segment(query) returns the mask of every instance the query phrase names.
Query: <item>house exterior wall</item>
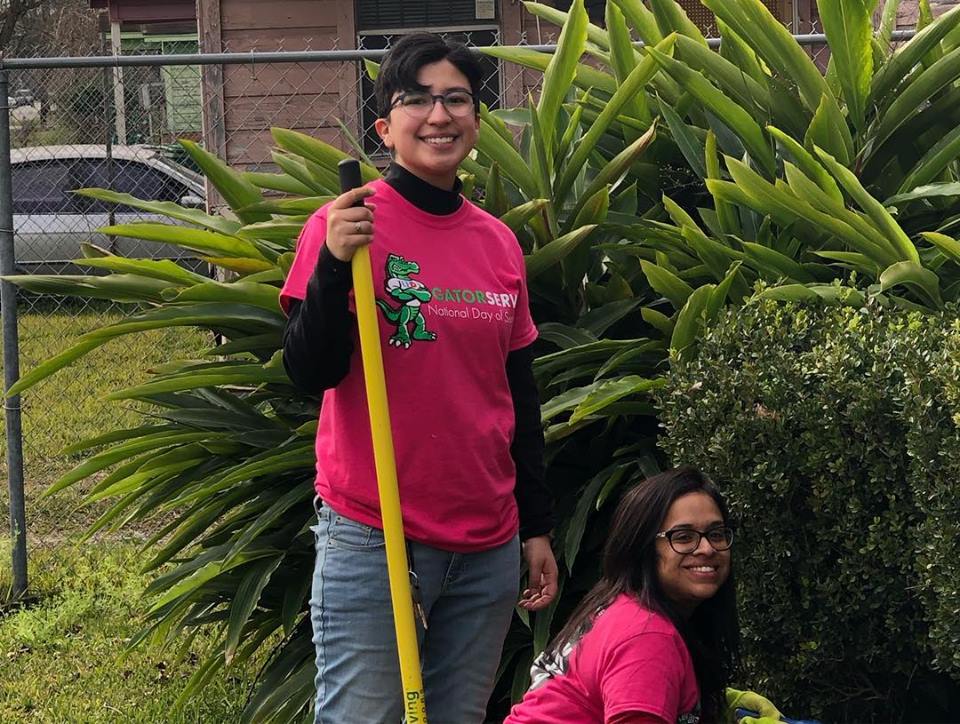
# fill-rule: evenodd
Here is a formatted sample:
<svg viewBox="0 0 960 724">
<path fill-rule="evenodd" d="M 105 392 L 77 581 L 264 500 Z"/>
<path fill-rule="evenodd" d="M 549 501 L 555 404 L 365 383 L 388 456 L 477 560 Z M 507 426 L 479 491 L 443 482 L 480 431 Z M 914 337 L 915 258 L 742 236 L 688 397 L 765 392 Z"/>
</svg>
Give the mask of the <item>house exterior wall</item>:
<svg viewBox="0 0 960 724">
<path fill-rule="evenodd" d="M 897 29 L 910 29 L 915 27 L 919 16 L 919 0 L 901 0 L 897 14 Z M 954 7 L 960 5 L 960 0 L 930 0 L 930 5 L 933 16 L 938 17 Z"/>
<path fill-rule="evenodd" d="M 208 145 L 232 166 L 251 169 L 270 164 L 270 150 L 273 144 L 269 128 L 276 126 L 295 129 L 329 142 L 337 142 L 340 134 L 336 118 L 355 118 L 356 98 L 357 74 L 353 63 L 292 63 L 252 64 L 205 66 L 203 75 L 204 129 Z M 352 0 L 199 0 L 200 48 L 205 53 L 228 52 L 320 50 L 349 49 L 355 47 Z"/>
<path fill-rule="evenodd" d="M 196 18 L 197 9 L 194 0 L 90 0 L 90 7 L 96 9 L 107 9 L 110 22 L 146 24 L 192 21 Z"/>
<path fill-rule="evenodd" d="M 235 167 L 251 169 L 269 166 L 272 143 L 269 130 L 273 126 L 292 128 L 345 148 L 337 118 L 342 120 L 356 138 L 363 136 L 359 114 L 359 80 L 356 63 L 275 64 L 203 66 L 204 134 L 208 147 Z M 354 0 L 197 0 L 201 53 L 262 51 L 352 49 L 357 47 Z M 500 42 L 505 45 L 556 40 L 556 29 L 544 25 L 537 29 L 535 19 L 524 10 L 521 0 L 496 0 Z M 527 91 L 537 88 L 540 74 L 509 67 L 500 77 L 500 91 L 505 105 L 524 103 Z"/>
</svg>

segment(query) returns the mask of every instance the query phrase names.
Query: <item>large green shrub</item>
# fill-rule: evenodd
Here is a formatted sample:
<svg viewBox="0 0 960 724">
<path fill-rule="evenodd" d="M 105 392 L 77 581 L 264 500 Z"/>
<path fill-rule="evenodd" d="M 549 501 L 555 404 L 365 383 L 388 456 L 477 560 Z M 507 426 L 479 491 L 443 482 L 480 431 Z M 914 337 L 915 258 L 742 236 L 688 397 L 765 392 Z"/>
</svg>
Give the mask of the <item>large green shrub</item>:
<svg viewBox="0 0 960 724">
<path fill-rule="evenodd" d="M 911 476 L 915 498 L 924 515 L 917 531 L 917 568 L 920 580 L 919 592 L 926 607 L 931 625 L 929 633 L 935 665 L 956 675 L 960 670 L 960 528 L 960 380 L 960 321 L 915 320 L 898 333 L 904 361 L 905 388 L 902 398 L 906 417 L 910 420 L 907 443 L 911 456 Z M 942 344 L 931 344 L 930 339 L 942 336 Z"/>
<path fill-rule="evenodd" d="M 957 492 L 956 352 L 960 334 L 955 317 L 884 308 L 876 301 L 864 307 L 786 304 L 760 296 L 735 312 L 725 312 L 706 334 L 696 359 L 674 364 L 660 398 L 665 435 L 661 445 L 675 461 L 701 466 L 723 486 L 740 526 L 737 551 L 745 655 L 750 678 L 788 711 L 812 713 L 830 721 L 950 721 L 957 711 L 943 708 L 960 690 L 947 676 L 960 678 L 956 654 L 958 557 L 956 528 Z"/>
</svg>

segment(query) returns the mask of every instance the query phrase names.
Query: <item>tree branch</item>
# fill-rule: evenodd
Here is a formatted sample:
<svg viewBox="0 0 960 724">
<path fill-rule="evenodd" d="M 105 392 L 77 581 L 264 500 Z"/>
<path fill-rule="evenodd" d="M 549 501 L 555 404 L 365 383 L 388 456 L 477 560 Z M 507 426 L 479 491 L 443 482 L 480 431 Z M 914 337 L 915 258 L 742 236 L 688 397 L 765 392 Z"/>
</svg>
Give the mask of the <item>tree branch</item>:
<svg viewBox="0 0 960 724">
<path fill-rule="evenodd" d="M 13 37 L 18 23 L 26 14 L 42 5 L 45 0 L 9 0 L 9 5 L 4 10 L 0 11 L 0 51 L 5 51 L 9 46 L 10 42 Z"/>
</svg>

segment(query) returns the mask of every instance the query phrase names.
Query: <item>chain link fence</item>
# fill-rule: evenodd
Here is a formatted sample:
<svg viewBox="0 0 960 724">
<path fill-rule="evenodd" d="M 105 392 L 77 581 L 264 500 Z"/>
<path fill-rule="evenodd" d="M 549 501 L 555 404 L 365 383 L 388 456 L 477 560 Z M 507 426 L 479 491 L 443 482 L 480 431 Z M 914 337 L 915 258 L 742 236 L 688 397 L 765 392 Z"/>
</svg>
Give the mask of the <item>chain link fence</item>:
<svg viewBox="0 0 960 724">
<path fill-rule="evenodd" d="M 361 55 L 377 55 L 399 36 L 394 33 L 363 33 L 343 45 L 358 48 L 333 57 L 340 43 L 317 49 L 299 39 L 295 51 L 275 47 L 272 53 L 233 53 L 228 42 L 224 55 L 198 62 L 196 40 L 174 38 L 154 47 L 129 48 L 123 67 L 77 67 L 67 59 L 7 70 L 15 264 L 18 272 L 49 274 L 89 273 L 74 262 L 86 242 L 130 256 L 171 257 L 200 270 L 206 268 L 199 260 L 182 258 L 168 247 L 104 236 L 97 228 L 151 218 L 131 208 L 103 203 L 71 193 L 74 189 L 93 186 L 109 188 L 147 199 L 172 201 L 188 206 L 218 205 L 176 140 L 194 139 L 238 169 L 272 172 L 270 127 L 277 126 L 303 131 L 348 150 L 356 142 L 374 159 L 387 159 L 373 128 L 372 84 L 365 72 Z M 139 424 L 135 404 L 120 408 L 104 399 L 109 392 L 144 381 L 148 369 L 172 359 L 197 357 L 215 343 L 201 332 L 178 330 L 114 341 L 23 394 L 21 411 L 28 533 L 31 555 L 54 548 L 92 522 L 101 508 L 80 506 L 85 484 L 46 499 L 40 494 L 83 457 L 62 455 L 63 447 L 116 427 Z M 25 372 L 68 347 L 82 334 L 122 318 L 131 311 L 120 305 L 17 293 L 20 367 Z M 487 73 L 480 98 L 491 108 L 515 107 L 537 92 L 541 74 L 508 63 L 485 59 Z M 501 31 L 493 27 L 447 33 L 452 38 L 476 47 L 501 44 Z M 530 45 L 555 43 L 557 30 L 538 26 L 522 40 Z M 807 40 L 808 51 L 821 67 L 826 67 L 826 44 Z M 185 54 L 184 62 L 152 64 L 151 55 Z M 0 495 L 0 514 L 8 517 L 8 498 Z M 6 454 L 0 456 L 3 477 L 7 479 Z M 1 574 L 10 556 L 2 549 Z M 327 51 L 323 59 L 310 51 Z"/>
<path fill-rule="evenodd" d="M 172 201 L 199 208 L 204 205 L 205 188 L 201 175 L 177 162 L 176 138 L 202 139 L 199 70 L 189 66 L 136 66 L 121 69 L 52 67 L 9 72 L 8 97 L 11 149 L 12 203 L 16 272 L 32 274 L 86 274 L 92 271 L 74 263 L 87 243 L 127 256 L 180 258 L 175 248 L 104 235 L 96 230 L 105 226 L 152 219 L 130 207 L 108 204 L 73 194 L 72 190 L 87 187 L 109 188 L 145 199 Z M 198 332 L 165 330 L 109 343 L 21 396 L 22 442 L 31 569 L 75 534 L 86 529 L 103 507 L 82 508 L 80 502 L 88 484 L 47 499 L 40 494 L 81 460 L 81 455 L 64 456 L 66 446 L 114 427 L 141 424 L 134 405 L 121 406 L 105 401 L 110 392 L 146 380 L 145 370 L 178 357 L 196 357 L 213 343 Z M 20 368 L 24 373 L 73 344 L 83 334 L 121 319 L 132 312 L 129 306 L 72 298 L 35 295 L 17 292 Z M 199 260 L 180 260 L 194 269 L 206 269 Z"/>
</svg>

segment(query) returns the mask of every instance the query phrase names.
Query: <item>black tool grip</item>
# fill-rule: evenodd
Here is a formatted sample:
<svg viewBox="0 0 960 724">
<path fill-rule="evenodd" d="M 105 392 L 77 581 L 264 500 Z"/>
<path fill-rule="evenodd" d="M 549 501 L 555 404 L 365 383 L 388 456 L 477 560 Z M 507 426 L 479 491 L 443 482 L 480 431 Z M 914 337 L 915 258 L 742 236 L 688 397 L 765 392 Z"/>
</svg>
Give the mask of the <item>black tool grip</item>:
<svg viewBox="0 0 960 724">
<path fill-rule="evenodd" d="M 338 171 L 341 194 L 363 185 L 359 163 L 356 159 L 346 158 L 338 162 Z M 362 198 L 353 206 L 364 206 Z"/>
</svg>

